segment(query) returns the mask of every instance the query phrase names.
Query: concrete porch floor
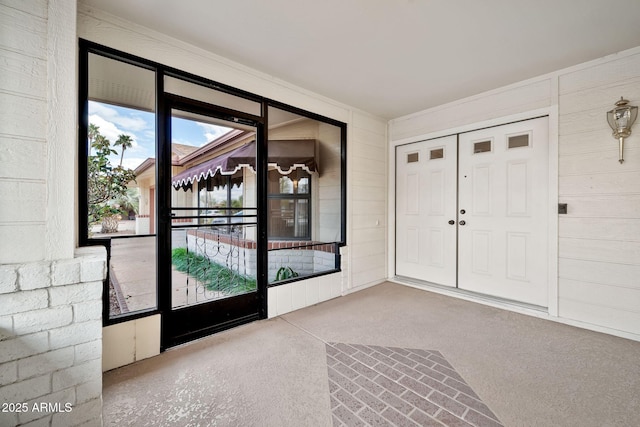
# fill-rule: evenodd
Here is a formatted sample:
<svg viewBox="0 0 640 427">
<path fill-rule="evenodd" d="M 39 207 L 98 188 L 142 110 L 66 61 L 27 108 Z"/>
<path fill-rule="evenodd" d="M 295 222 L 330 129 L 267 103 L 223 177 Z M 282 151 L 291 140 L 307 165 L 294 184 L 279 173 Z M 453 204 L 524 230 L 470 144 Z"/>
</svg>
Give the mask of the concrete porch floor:
<svg viewBox="0 0 640 427">
<path fill-rule="evenodd" d="M 255 322 L 168 351 L 160 355 L 104 374 L 104 425 L 163 426 L 288 426 L 389 425 L 637 426 L 640 418 L 640 343 L 460 300 L 396 284 L 385 284 L 272 319 Z M 429 361 L 431 368 L 420 365 Z"/>
</svg>

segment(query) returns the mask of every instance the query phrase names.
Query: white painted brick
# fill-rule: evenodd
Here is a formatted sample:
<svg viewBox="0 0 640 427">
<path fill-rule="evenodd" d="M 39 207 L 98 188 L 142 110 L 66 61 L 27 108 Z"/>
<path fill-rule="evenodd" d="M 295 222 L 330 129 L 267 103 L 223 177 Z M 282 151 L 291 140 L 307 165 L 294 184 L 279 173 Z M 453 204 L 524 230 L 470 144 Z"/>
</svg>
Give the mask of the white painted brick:
<svg viewBox="0 0 640 427">
<path fill-rule="evenodd" d="M 53 273 L 52 274 L 52 282 L 53 286 L 76 284 L 80 282 L 80 262 L 74 258 L 73 260 L 63 260 L 54 262 L 52 266 Z"/>
<path fill-rule="evenodd" d="M 51 265 L 47 262 L 37 262 L 23 265 L 18 268 L 18 279 L 20 290 L 29 290 L 47 287 L 51 285 Z"/>
<path fill-rule="evenodd" d="M 18 375 L 18 371 L 17 367 L 18 365 L 16 361 L 0 364 L 0 384 L 7 385 L 17 381 Z"/>
<path fill-rule="evenodd" d="M 87 246 L 76 248 L 74 252 L 76 258 L 80 258 L 85 259 L 89 258 L 98 259 L 102 259 L 106 261 L 106 248 L 103 246 L 97 245 L 95 246 Z"/>
<path fill-rule="evenodd" d="M 0 316 L 0 341 L 2 341 L 14 337 L 15 335 L 13 331 L 13 316 Z"/>
<path fill-rule="evenodd" d="M 57 391 L 76 386 L 77 385 L 93 381 L 102 378 L 101 360 L 95 360 L 67 368 L 53 373 L 52 380 L 53 391 Z"/>
<path fill-rule="evenodd" d="M 17 291 L 17 271 L 15 266 L 9 265 L 0 265 L 0 294 L 13 292 Z"/>
<path fill-rule="evenodd" d="M 14 314 L 36 309 L 47 308 L 49 301 L 47 290 L 41 289 L 42 290 L 24 291 L 8 294 L 0 294 L 0 316 Z"/>
<path fill-rule="evenodd" d="M 98 282 L 94 282 L 90 283 L 82 283 L 78 284 L 54 287 L 49 289 L 50 300 L 51 306 L 65 305 L 94 300 L 100 300 L 102 296 L 102 282 L 97 286 Z"/>
<path fill-rule="evenodd" d="M 79 404 L 95 399 L 101 398 L 102 394 L 102 379 L 100 374 L 100 378 L 77 386 L 76 389 L 77 403 Z"/>
<path fill-rule="evenodd" d="M 19 360 L 18 365 L 18 375 L 20 380 L 26 379 L 40 375 L 57 371 L 67 368 L 73 365 L 74 361 L 74 349 L 71 347 L 52 351 L 42 354 Z"/>
<path fill-rule="evenodd" d="M 102 426 L 102 399 L 95 399 L 76 406 L 75 406 L 71 412 L 54 414 L 52 420 L 51 427 L 67 427 L 83 425 L 96 426 Z"/>
<path fill-rule="evenodd" d="M 75 346 L 75 364 L 85 362 L 91 360 L 100 359 L 102 356 L 102 341 L 98 340 L 90 342 L 81 344 Z"/>
<path fill-rule="evenodd" d="M 74 322 L 78 323 L 87 321 L 92 320 L 102 320 L 102 299 L 97 300 L 84 302 L 73 305 L 74 318 Z"/>
<path fill-rule="evenodd" d="M 41 376 L 2 387 L 0 387 L 0 396 L 3 396 L 3 401 L 8 402 L 25 402 L 29 400 L 49 394 L 51 391 L 51 374 Z"/>
<path fill-rule="evenodd" d="M 106 261 L 102 259 L 98 258 L 83 258 L 81 265 L 81 282 L 89 282 L 98 281 L 102 282 L 106 277 Z"/>
<path fill-rule="evenodd" d="M 0 363 L 11 361 L 49 351 L 48 332 L 41 332 L 22 336 L 0 342 Z"/>
<path fill-rule="evenodd" d="M 102 321 L 90 321 L 71 325 L 49 331 L 49 336 L 51 348 L 54 349 L 66 347 L 89 342 L 101 339 L 102 335 Z"/>
<path fill-rule="evenodd" d="M 34 399 L 28 402 L 29 408 L 29 412 L 19 414 L 19 419 L 20 423 L 26 423 L 33 422 L 33 425 L 42 425 L 40 424 L 44 419 L 48 423 L 50 422 L 52 412 L 49 411 L 50 407 L 49 404 L 54 404 L 54 410 L 65 410 L 65 404 L 70 403 L 71 405 L 75 405 L 76 399 L 75 389 L 71 388 Z M 49 424 L 42 424 L 48 426 Z"/>
<path fill-rule="evenodd" d="M 71 324 L 73 320 L 73 312 L 70 306 L 65 307 L 63 306 L 36 310 L 13 315 L 14 321 L 14 333 L 17 335 L 24 335 L 30 333 L 49 330 Z"/>
</svg>

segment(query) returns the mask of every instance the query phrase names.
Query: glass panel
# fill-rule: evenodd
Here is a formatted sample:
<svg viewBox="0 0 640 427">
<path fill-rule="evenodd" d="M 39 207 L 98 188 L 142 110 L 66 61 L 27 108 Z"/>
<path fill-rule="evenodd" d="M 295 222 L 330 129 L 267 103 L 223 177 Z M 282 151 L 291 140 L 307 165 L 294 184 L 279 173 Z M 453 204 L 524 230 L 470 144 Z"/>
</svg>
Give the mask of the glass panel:
<svg viewBox="0 0 640 427">
<path fill-rule="evenodd" d="M 182 111 L 174 110 L 172 114 L 172 250 L 172 307 L 177 308 L 256 291 L 256 197 L 255 148 L 251 156 L 251 147 L 255 147 L 255 132 L 237 128 L 222 128 L 214 123 L 211 118 Z M 228 131 L 235 131 L 232 138 L 225 136 Z"/>
<path fill-rule="evenodd" d="M 280 173 L 278 169 L 271 169 L 268 174 L 268 191 L 270 195 L 283 194 L 309 194 L 310 190 L 310 180 L 311 176 L 306 171 L 298 169 L 287 175 Z"/>
<path fill-rule="evenodd" d="M 342 173 L 341 128 L 337 126 L 279 109 L 269 107 L 269 134 L 268 215 L 269 263 L 268 280 L 273 282 L 335 270 L 340 267 L 336 264 L 336 242 L 341 242 L 341 223 L 343 216 L 341 200 Z M 282 149 L 286 144 L 296 149 L 295 155 Z M 311 147 L 310 152 L 302 149 L 303 144 Z"/>
<path fill-rule="evenodd" d="M 490 140 L 486 140 L 488 141 L 475 142 L 474 145 L 474 154 L 485 152 L 490 152 L 491 150 L 491 145 L 492 141 Z"/>
<path fill-rule="evenodd" d="M 305 199 L 271 199 L 269 202 L 269 221 L 268 234 L 277 238 L 286 239 L 298 238 L 303 239 L 308 239 L 309 202 Z"/>
<path fill-rule="evenodd" d="M 294 182 L 294 187 L 296 190 L 297 194 L 309 194 L 310 192 L 310 178 L 311 177 L 307 176 L 306 177 L 302 177 L 298 178 L 297 186 Z"/>
<path fill-rule="evenodd" d="M 511 136 L 508 139 L 508 147 L 509 149 L 521 147 L 525 147 L 529 145 L 529 134 L 523 134 L 525 135 Z"/>
<path fill-rule="evenodd" d="M 125 314 L 147 309 L 155 308 L 157 304 L 156 291 L 156 245 L 154 236 L 133 238 L 112 239 L 109 267 L 110 289 L 110 316 Z"/>
<path fill-rule="evenodd" d="M 442 159 L 444 156 L 444 148 L 438 148 L 440 149 L 436 149 L 430 150 L 430 159 Z"/>
<path fill-rule="evenodd" d="M 419 160 L 419 153 L 410 153 L 408 154 L 407 155 L 407 163 L 411 163 L 418 162 Z"/>
<path fill-rule="evenodd" d="M 156 208 L 155 203 L 156 148 L 155 139 L 155 72 L 140 67 L 90 53 L 89 57 L 88 94 L 88 174 L 87 178 L 88 204 L 88 238 L 110 239 L 111 255 L 109 262 L 109 306 L 110 316 L 114 316 L 157 307 L 155 241 Z"/>
<path fill-rule="evenodd" d="M 164 85 L 165 83 L 165 92 L 185 97 L 223 107 L 259 116 L 261 113 L 261 104 L 257 102 L 233 95 L 203 86 L 172 77 L 165 76 Z"/>
</svg>

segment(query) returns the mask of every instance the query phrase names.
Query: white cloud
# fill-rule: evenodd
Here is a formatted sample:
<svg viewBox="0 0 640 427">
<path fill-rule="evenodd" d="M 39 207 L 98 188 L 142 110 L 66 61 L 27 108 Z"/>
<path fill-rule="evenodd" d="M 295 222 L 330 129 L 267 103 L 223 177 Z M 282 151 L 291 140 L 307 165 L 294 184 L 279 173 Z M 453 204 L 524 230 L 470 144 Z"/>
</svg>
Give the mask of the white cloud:
<svg viewBox="0 0 640 427">
<path fill-rule="evenodd" d="M 142 164 L 146 159 L 147 158 L 125 158 L 123 161 L 123 167 L 128 168 L 133 170 Z"/>
<path fill-rule="evenodd" d="M 107 138 L 113 145 L 120 135 L 124 134 L 130 136 L 132 139 L 132 147 L 127 149 L 133 152 L 137 151 L 139 147 L 136 134 L 132 132 L 119 129 L 115 124 L 105 119 L 97 114 L 93 114 L 89 116 L 89 123 L 98 126 L 100 134 Z"/>
<path fill-rule="evenodd" d="M 223 135 L 232 130 L 231 128 L 215 125 L 198 122 L 195 123 L 202 128 L 206 141 L 200 145 L 204 145 L 209 142 L 218 138 Z"/>
<path fill-rule="evenodd" d="M 142 117 L 137 117 L 133 114 L 126 116 L 120 115 L 118 111 L 104 104 L 91 101 L 89 103 L 89 110 L 91 115 L 96 114 L 108 121 L 117 125 L 125 130 L 133 132 L 145 130 L 149 127 L 147 123 Z"/>
</svg>

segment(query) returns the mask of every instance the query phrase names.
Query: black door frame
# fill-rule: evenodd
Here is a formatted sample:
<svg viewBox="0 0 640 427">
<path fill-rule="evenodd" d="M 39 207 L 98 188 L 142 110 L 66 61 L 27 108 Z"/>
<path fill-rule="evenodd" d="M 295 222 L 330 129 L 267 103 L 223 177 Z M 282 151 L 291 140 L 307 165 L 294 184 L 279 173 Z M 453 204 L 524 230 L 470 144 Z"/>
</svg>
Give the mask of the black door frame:
<svg viewBox="0 0 640 427">
<path fill-rule="evenodd" d="M 87 218 L 87 185 L 86 181 L 88 148 L 86 143 L 88 132 L 88 113 L 89 75 L 88 58 L 90 53 L 153 71 L 155 75 L 156 119 L 156 184 L 170 179 L 171 152 L 161 147 L 159 141 L 165 141 L 167 133 L 166 107 L 167 101 L 172 95 L 166 96 L 164 89 L 164 76 L 171 76 L 204 87 L 259 103 L 261 107 L 260 117 L 214 105 L 214 110 L 221 114 L 223 119 L 246 119 L 256 121 L 256 161 L 257 191 L 258 226 L 257 251 L 258 314 L 243 321 L 267 318 L 267 287 L 287 283 L 288 281 L 269 285 L 267 276 L 268 264 L 267 216 L 268 200 L 267 177 L 267 151 L 269 106 L 339 127 L 341 132 L 341 207 L 342 217 L 340 238 L 336 243 L 338 247 L 346 245 L 346 207 L 347 202 L 346 177 L 347 124 L 343 122 L 234 87 L 169 66 L 84 39 L 79 39 L 78 71 L 79 75 L 78 90 L 78 202 L 79 209 L 78 226 L 79 246 L 102 245 L 110 252 L 110 239 L 89 238 Z M 158 302 L 156 307 L 113 317 L 109 316 L 109 298 L 103 297 L 103 327 L 158 314 L 162 317 L 171 309 L 171 297 L 163 296 L 157 282 Z M 160 226 L 160 222 L 165 218 L 163 227 L 172 226 L 166 219 L 170 211 L 159 212 L 160 203 L 166 207 L 171 195 L 169 191 L 156 192 L 156 231 Z M 167 239 L 157 239 L 157 253 L 171 253 L 166 244 Z M 168 260 L 158 258 L 157 274 L 167 274 Z M 164 340 L 165 333 L 161 331 L 161 351 L 179 343 Z M 108 280 L 104 280 L 104 296 L 109 294 Z M 225 323 L 225 327 L 232 327 L 242 322 Z M 340 255 L 336 252 L 336 265 L 340 265 Z M 291 281 L 302 280 L 313 276 L 291 279 Z M 216 330 L 208 330 L 200 335 L 216 332 Z M 161 321 L 163 329 L 166 322 Z M 207 109 L 209 104 L 202 103 Z"/>
<path fill-rule="evenodd" d="M 157 186 L 158 237 L 157 244 L 158 309 L 161 313 L 161 350 L 239 325 L 266 317 L 267 272 L 267 260 L 257 260 L 257 288 L 255 292 L 174 309 L 172 305 L 171 266 L 171 247 L 172 217 L 171 194 L 173 190 L 171 183 L 171 119 L 173 110 L 184 111 L 227 121 L 231 124 L 238 123 L 254 127 L 256 131 L 257 151 L 256 155 L 257 213 L 256 219 L 257 233 L 257 254 L 266 253 L 266 205 L 260 196 L 260 188 L 266 187 L 266 150 L 260 152 L 261 141 L 266 140 L 265 119 L 262 117 L 183 97 L 158 91 L 163 99 L 158 107 L 158 127 L 157 150 L 158 155 Z M 265 162 L 259 161 L 264 156 Z"/>
</svg>

